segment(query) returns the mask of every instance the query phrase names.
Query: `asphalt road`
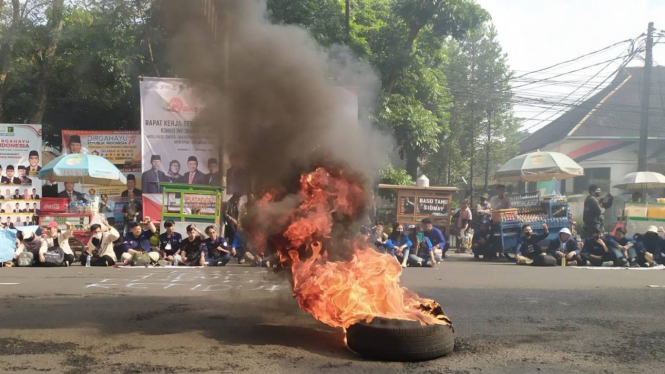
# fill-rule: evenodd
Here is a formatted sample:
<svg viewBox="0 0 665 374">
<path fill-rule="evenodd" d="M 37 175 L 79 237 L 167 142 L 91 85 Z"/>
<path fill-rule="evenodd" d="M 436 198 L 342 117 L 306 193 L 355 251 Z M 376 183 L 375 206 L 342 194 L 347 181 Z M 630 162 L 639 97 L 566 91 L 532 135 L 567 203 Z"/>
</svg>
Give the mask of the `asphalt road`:
<svg viewBox="0 0 665 374">
<path fill-rule="evenodd" d="M 454 355 L 423 363 L 395 363 L 364 361 L 344 348 L 342 332 L 320 324 L 298 309 L 285 280 L 263 269 L 234 266 L 201 269 L 87 268 L 79 266 L 53 269 L 20 268 L 0 269 L 0 372 L 108 373 L 454 373 L 665 373 L 665 271 L 597 270 L 519 267 L 511 264 L 474 262 L 460 255 L 434 268 L 408 268 L 401 283 L 424 296 L 438 300 L 454 323 L 457 339 Z"/>
</svg>

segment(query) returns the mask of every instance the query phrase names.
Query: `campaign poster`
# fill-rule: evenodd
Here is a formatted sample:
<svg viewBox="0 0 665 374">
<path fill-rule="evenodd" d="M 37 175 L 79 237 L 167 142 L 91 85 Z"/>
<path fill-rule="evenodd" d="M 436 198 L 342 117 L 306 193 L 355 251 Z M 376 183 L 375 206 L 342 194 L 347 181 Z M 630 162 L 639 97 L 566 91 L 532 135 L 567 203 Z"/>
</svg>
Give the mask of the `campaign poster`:
<svg viewBox="0 0 665 374">
<path fill-rule="evenodd" d="M 40 206 L 40 200 L 42 192 L 42 182 L 37 176 L 42 167 L 42 125 L 26 125 L 0 124 L 0 228 L 13 228 L 25 226 L 31 226 L 37 223 Z"/>
<path fill-rule="evenodd" d="M 64 154 L 79 153 L 97 155 L 105 158 L 115 165 L 130 181 L 130 187 L 133 183 L 138 191 L 141 187 L 141 150 L 140 131 L 95 131 L 73 130 L 62 130 L 62 148 Z M 82 185 L 76 184 L 73 189 L 94 198 L 104 193 L 110 196 L 119 196 L 127 190 L 127 186 L 114 185 L 106 186 L 87 184 Z M 60 182 L 59 187 L 60 194 L 66 194 L 64 184 Z"/>
<path fill-rule="evenodd" d="M 193 121 L 203 109 L 202 103 L 195 96 L 193 90 L 186 80 L 167 78 L 144 78 L 140 83 L 142 144 L 142 180 L 143 192 L 148 194 L 161 193 L 162 189 L 158 184 L 163 182 L 221 186 L 222 180 L 218 155 L 218 137 L 209 131 L 197 131 L 193 127 Z"/>
</svg>

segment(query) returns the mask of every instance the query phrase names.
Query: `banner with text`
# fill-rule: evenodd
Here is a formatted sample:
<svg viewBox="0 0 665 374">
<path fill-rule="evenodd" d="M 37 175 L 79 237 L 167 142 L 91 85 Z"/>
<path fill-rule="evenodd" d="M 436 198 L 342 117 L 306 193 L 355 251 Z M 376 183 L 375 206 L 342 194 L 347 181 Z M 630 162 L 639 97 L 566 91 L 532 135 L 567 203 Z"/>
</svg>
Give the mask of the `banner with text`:
<svg viewBox="0 0 665 374">
<path fill-rule="evenodd" d="M 210 133 L 196 132 L 192 126 L 194 119 L 203 109 L 202 104 L 195 98 L 192 88 L 185 80 L 164 78 L 143 78 L 140 85 L 141 99 L 142 159 L 142 184 L 144 193 L 162 193 L 158 183 L 165 182 L 221 186 L 221 174 L 219 168 L 217 137 Z"/>
<path fill-rule="evenodd" d="M 39 210 L 39 202 L 42 192 L 42 182 L 37 175 L 41 169 L 42 125 L 24 125 L 0 124 L 0 198 L 2 202 L 0 206 L 0 228 L 12 228 L 18 226 L 27 226 L 36 224 Z"/>
<path fill-rule="evenodd" d="M 62 148 L 64 154 L 79 153 L 98 155 L 105 158 L 111 162 L 127 177 L 134 176 L 136 187 L 140 189 L 141 183 L 141 152 L 140 131 L 93 131 L 71 130 L 62 130 Z M 74 189 L 83 193 L 98 196 L 103 193 L 113 196 L 118 196 L 128 188 L 124 186 L 103 186 L 87 184 L 82 186 L 77 184 Z M 64 183 L 59 185 L 59 191 L 64 191 Z"/>
</svg>

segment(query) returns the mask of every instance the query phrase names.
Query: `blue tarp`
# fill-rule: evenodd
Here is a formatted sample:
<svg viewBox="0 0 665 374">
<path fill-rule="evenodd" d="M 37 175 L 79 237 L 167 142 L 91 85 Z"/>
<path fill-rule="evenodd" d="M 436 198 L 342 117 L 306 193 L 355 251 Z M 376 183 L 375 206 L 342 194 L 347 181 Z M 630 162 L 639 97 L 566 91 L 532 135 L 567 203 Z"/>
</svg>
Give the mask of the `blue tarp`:
<svg viewBox="0 0 665 374">
<path fill-rule="evenodd" d="M 17 229 L 0 229 L 0 262 L 7 262 L 13 259 L 13 255 L 15 251 L 16 247 L 16 236 L 17 230 L 23 231 L 24 230 L 30 230 L 36 233 L 36 235 L 41 236 L 41 231 L 39 226 L 18 226 Z"/>
</svg>

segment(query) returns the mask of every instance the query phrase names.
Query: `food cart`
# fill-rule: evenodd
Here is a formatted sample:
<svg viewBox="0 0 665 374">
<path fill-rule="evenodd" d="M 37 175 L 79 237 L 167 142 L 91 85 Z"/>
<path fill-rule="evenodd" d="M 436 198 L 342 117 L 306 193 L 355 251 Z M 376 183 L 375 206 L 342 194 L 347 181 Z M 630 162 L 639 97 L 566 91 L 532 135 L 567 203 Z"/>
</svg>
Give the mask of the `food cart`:
<svg viewBox="0 0 665 374">
<path fill-rule="evenodd" d="M 645 233 L 649 226 L 653 226 L 660 227 L 665 225 L 665 199 L 660 198 L 655 202 L 637 202 L 629 201 L 624 203 L 622 218 L 615 227 L 624 227 L 629 235 L 640 234 Z M 619 183 L 613 186 L 629 192 L 639 191 L 644 196 L 648 190 L 659 190 L 665 188 L 665 177 L 661 174 L 653 172 L 636 172 L 625 175 Z"/>
<path fill-rule="evenodd" d="M 214 186 L 167 183 L 159 183 L 163 188 L 163 198 L 162 202 L 161 221 L 172 220 L 176 223 L 176 230 L 182 232 L 186 232 L 186 226 L 190 224 L 203 224 L 198 227 L 202 230 L 208 225 L 215 225 L 219 228 L 221 223 L 223 195 L 223 188 Z"/>
<path fill-rule="evenodd" d="M 547 223 L 550 233 L 546 241 L 554 239 L 562 227 L 570 227 L 569 207 L 565 196 L 561 196 L 556 190 L 549 196 L 542 195 L 538 192 L 518 194 L 509 197 L 511 209 L 493 211 L 492 222 L 494 232 L 493 243 L 498 250 L 502 251 L 506 258 L 511 259 L 510 255 L 514 253 L 522 232 L 521 227 L 526 224 L 530 225 L 536 234 L 543 233 L 542 224 Z M 510 160 L 500 167 L 495 176 L 499 182 L 542 182 L 552 180 L 553 182 L 584 175 L 584 169 L 568 156 L 557 152 L 542 152 L 538 151 L 517 156 Z"/>
<path fill-rule="evenodd" d="M 535 234 L 543 233 L 542 223 L 547 224 L 550 233 L 546 241 L 555 239 L 559 231 L 565 227 L 570 227 L 569 212 L 569 207 L 565 196 L 541 196 L 541 192 L 532 192 L 509 196 L 511 209 L 498 210 L 492 213 L 493 243 L 496 248 L 500 248 L 507 257 L 514 252 L 522 233 L 522 226 L 529 223 Z"/>
<path fill-rule="evenodd" d="M 379 184 L 378 189 L 392 189 L 397 191 L 396 221 L 405 224 L 419 224 L 423 218 L 427 218 L 431 219 L 434 226 L 441 228 L 445 228 L 445 232 L 449 233 L 450 224 L 452 195 L 459 190 L 454 187 L 405 186 L 399 185 L 393 185 Z"/>
<path fill-rule="evenodd" d="M 72 206 L 69 198 L 42 198 L 39 219 L 39 226 L 43 228 L 51 221 L 57 221 L 59 229 L 66 230 L 65 222 L 69 222 L 73 230 L 73 235 L 69 240 L 69 244 L 74 254 L 78 257 L 90 239 L 91 235 L 89 230 L 90 224 L 96 212 L 90 209 L 80 209 L 81 205 Z"/>
</svg>

